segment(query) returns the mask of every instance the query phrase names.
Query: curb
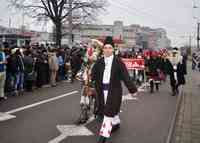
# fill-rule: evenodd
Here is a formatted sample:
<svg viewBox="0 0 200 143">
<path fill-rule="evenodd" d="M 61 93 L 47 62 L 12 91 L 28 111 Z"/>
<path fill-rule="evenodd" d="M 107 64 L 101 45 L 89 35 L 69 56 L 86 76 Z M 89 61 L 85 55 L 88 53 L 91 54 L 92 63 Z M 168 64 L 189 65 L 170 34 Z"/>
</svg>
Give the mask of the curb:
<svg viewBox="0 0 200 143">
<path fill-rule="evenodd" d="M 172 143 L 172 141 L 175 129 L 177 118 L 178 120 L 178 114 L 180 110 L 181 104 L 183 97 L 183 86 L 180 86 L 180 95 L 179 93 L 176 105 L 176 109 L 174 114 L 172 120 L 169 130 L 167 138 L 165 142 L 166 143 Z"/>
</svg>

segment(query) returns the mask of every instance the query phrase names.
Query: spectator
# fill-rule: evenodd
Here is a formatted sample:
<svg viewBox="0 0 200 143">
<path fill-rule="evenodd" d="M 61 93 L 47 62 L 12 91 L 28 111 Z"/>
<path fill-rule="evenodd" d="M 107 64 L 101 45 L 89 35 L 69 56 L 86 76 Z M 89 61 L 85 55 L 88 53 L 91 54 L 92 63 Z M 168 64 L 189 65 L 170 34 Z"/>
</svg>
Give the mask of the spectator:
<svg viewBox="0 0 200 143">
<path fill-rule="evenodd" d="M 32 91 L 33 82 L 35 81 L 35 77 L 34 64 L 34 60 L 30 51 L 26 51 L 24 57 L 25 74 L 25 87 L 27 91 Z"/>
<path fill-rule="evenodd" d="M 50 74 L 50 80 L 51 86 L 56 86 L 56 76 L 58 71 L 59 65 L 58 66 L 58 61 L 55 50 L 54 48 L 53 51 L 52 49 L 50 53 L 49 51 L 48 64 L 49 62 Z"/>
<path fill-rule="evenodd" d="M 6 59 L 5 54 L 3 50 L 4 50 L 1 46 L 0 49 L 0 98 L 3 99 L 7 99 L 7 98 L 4 93 L 4 90 L 6 78 Z"/>
</svg>

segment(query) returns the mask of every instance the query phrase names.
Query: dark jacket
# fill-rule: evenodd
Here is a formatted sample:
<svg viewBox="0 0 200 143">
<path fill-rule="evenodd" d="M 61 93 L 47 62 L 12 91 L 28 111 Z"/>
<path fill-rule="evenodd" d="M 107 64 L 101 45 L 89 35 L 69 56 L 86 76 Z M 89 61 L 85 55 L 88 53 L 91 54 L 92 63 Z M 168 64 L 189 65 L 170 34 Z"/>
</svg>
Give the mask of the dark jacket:
<svg viewBox="0 0 200 143">
<path fill-rule="evenodd" d="M 24 59 L 24 63 L 25 71 L 24 69 L 25 76 L 25 80 L 31 80 L 31 81 L 35 80 L 34 64 L 34 60 L 33 57 L 29 56 L 26 56 L 25 54 Z"/>
<path fill-rule="evenodd" d="M 97 105 L 98 111 L 97 109 L 97 114 L 104 115 L 109 116 L 107 117 L 112 117 L 118 114 L 119 113 L 122 99 L 122 90 L 121 81 L 123 81 L 131 94 L 137 92 L 137 88 L 136 87 L 131 80 L 127 70 L 124 63 L 122 62 L 120 58 L 116 57 L 114 57 L 113 60 L 110 80 L 108 94 L 106 105 L 104 105 L 103 85 L 102 80 L 103 82 L 103 76 L 105 65 L 104 58 L 99 59 L 95 64 L 92 70 L 92 79 L 95 83 L 95 86 L 97 94 Z"/>
<path fill-rule="evenodd" d="M 24 64 L 22 56 L 15 54 L 14 54 L 10 56 L 8 60 L 8 71 L 9 71 L 14 74 L 14 73 L 23 72 L 24 70 Z"/>
<path fill-rule="evenodd" d="M 145 65 L 147 68 L 147 74 L 146 72 L 147 76 L 148 76 L 152 78 L 153 78 L 157 79 L 158 77 L 158 69 L 160 69 L 160 60 L 157 58 L 149 58 L 151 59 L 147 59 Z"/>
<path fill-rule="evenodd" d="M 171 79 L 175 79 L 174 74 L 174 72 L 178 72 L 177 73 L 177 77 L 176 77 L 178 82 L 177 83 L 178 85 L 182 85 L 185 84 L 186 80 L 185 82 L 185 78 L 184 75 L 186 75 L 186 71 L 184 63 L 180 63 L 180 61 L 177 65 L 177 70 L 175 71 L 173 68 L 173 66 L 169 60 L 167 58 L 165 65 L 166 63 L 167 69 L 167 73 L 173 78 Z"/>
</svg>

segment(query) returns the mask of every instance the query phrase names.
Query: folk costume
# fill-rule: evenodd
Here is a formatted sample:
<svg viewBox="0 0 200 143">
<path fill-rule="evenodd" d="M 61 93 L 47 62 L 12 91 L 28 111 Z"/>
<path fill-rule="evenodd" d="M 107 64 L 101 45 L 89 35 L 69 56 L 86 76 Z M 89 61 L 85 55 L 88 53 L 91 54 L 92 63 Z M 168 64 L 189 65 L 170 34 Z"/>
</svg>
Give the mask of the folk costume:
<svg viewBox="0 0 200 143">
<path fill-rule="evenodd" d="M 94 93 L 96 93 L 93 87 L 93 83 L 91 79 L 91 70 L 93 66 L 97 59 L 101 57 L 101 52 L 103 44 L 103 43 L 95 39 L 92 39 L 90 43 L 89 43 L 84 57 L 83 60 L 82 70 L 79 75 L 82 82 L 82 90 L 81 94 L 80 107 L 81 111 L 79 119 L 76 122 L 76 124 L 82 124 L 86 123 L 91 115 L 91 113 L 94 113 L 95 115 L 95 103 L 96 102 L 95 98 L 96 94 Z M 94 109 L 91 108 L 92 104 L 94 104 Z M 94 99 L 95 101 L 94 103 Z"/>
<path fill-rule="evenodd" d="M 174 48 L 171 54 L 168 58 L 166 62 L 168 69 L 168 73 L 170 77 L 170 82 L 172 90 L 172 94 L 173 96 L 178 94 L 178 87 L 181 85 L 185 84 L 185 79 L 184 75 L 186 74 L 186 70 L 183 62 L 183 58 L 177 48 Z"/>
<path fill-rule="evenodd" d="M 97 113 L 99 116 L 103 116 L 103 122 L 99 133 L 100 137 L 98 143 L 105 143 L 107 138 L 109 138 L 113 129 L 119 128 L 120 122 L 119 113 L 122 100 L 122 90 L 121 81 L 123 81 L 127 87 L 130 93 L 134 93 L 138 91 L 136 87 L 131 80 L 127 70 L 124 63 L 123 63 L 119 57 L 112 55 L 108 57 L 105 56 L 98 60 L 97 61 L 94 66 L 92 70 L 92 79 L 95 83 L 95 87 L 97 94 Z M 113 47 L 114 47 L 114 43 L 112 41 L 112 37 L 107 37 L 107 38 L 104 43 L 104 45 L 108 44 Z"/>
</svg>

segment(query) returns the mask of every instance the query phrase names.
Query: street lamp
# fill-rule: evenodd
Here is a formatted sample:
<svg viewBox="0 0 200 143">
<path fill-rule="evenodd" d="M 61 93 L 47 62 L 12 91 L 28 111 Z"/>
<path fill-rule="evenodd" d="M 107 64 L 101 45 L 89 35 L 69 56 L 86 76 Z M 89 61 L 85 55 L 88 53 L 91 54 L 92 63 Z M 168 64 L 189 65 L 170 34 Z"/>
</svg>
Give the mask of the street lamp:
<svg viewBox="0 0 200 143">
<path fill-rule="evenodd" d="M 192 17 L 195 19 L 197 19 L 197 47 L 199 50 L 199 44 L 200 36 L 199 38 L 200 27 L 199 18 L 195 16 Z M 193 7 L 195 9 L 197 9 L 199 7 L 194 4 Z"/>
</svg>

